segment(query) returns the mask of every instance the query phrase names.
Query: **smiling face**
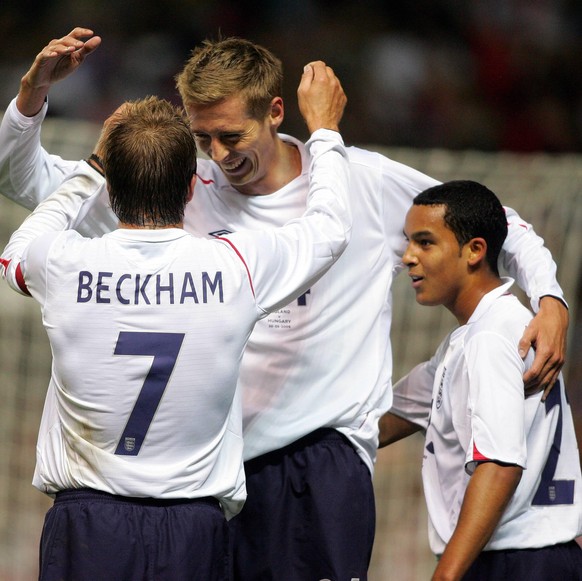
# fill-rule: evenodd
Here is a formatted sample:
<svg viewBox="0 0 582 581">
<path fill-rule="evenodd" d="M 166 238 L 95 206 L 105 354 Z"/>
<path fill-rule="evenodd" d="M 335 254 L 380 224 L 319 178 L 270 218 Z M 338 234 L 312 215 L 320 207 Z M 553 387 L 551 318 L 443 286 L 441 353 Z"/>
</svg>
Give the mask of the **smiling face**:
<svg viewBox="0 0 582 581">
<path fill-rule="evenodd" d="M 243 98 L 236 95 L 211 105 L 188 105 L 186 108 L 196 140 L 198 148 L 216 162 L 232 186 L 243 194 L 256 195 L 271 193 L 270 178 L 276 172 L 278 139 L 277 130 L 283 118 L 283 110 L 282 99 L 274 98 L 268 113 L 263 119 L 257 119 L 250 116 Z"/>
<path fill-rule="evenodd" d="M 419 304 L 431 306 L 443 304 L 456 315 L 468 274 L 469 245 L 460 246 L 453 232 L 446 225 L 444 219 L 445 209 L 444 205 L 413 205 L 407 214 L 404 232 L 408 242 L 403 261 L 409 269 L 412 285 L 416 293 L 416 299 Z"/>
</svg>

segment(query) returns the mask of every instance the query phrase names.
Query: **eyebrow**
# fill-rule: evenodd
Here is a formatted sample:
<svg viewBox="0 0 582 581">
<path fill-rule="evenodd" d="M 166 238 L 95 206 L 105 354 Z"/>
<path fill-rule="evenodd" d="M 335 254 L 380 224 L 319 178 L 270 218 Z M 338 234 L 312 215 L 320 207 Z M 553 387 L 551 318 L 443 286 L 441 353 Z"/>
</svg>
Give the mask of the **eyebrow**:
<svg viewBox="0 0 582 581">
<path fill-rule="evenodd" d="M 241 130 L 221 130 L 214 132 L 208 132 L 201 130 L 193 130 L 194 137 L 207 137 L 216 136 L 219 138 L 240 137 L 245 133 Z"/>
<path fill-rule="evenodd" d="M 420 231 L 414 232 L 411 237 L 412 238 L 417 238 L 425 236 L 434 236 L 434 233 L 428 230 L 422 230 Z"/>
</svg>

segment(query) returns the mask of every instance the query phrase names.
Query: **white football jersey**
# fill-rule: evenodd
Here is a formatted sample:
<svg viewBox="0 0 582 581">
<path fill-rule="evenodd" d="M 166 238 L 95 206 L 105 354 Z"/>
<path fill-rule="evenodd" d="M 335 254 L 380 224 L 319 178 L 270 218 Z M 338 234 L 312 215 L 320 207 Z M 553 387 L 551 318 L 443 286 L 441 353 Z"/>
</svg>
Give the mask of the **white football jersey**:
<svg viewBox="0 0 582 581">
<path fill-rule="evenodd" d="M 40 304 L 53 355 L 52 372 L 39 434 L 34 485 L 49 494 L 65 489 L 87 487 L 129 497 L 186 498 L 213 496 L 221 501 L 229 517 L 239 511 L 245 496 L 240 399 L 235 391 L 244 347 L 256 321 L 296 296 L 326 271 L 345 246 L 351 222 L 347 198 L 349 176 L 345 150 L 337 133 L 321 129 L 312 140 L 313 177 L 306 215 L 277 230 L 241 231 L 220 239 L 197 238 L 180 229 L 119 229 L 100 238 L 84 238 L 73 230 L 53 232 L 61 219 L 61 229 L 69 222 L 66 201 L 81 191 L 94 191 L 97 176 L 90 168 L 67 181 L 59 192 L 42 203 L 11 238 L 2 259 L 9 283 L 18 290 L 28 290 Z"/>
<path fill-rule="evenodd" d="M 572 415 L 561 376 L 545 403 L 541 403 L 541 394 L 524 399 L 522 376 L 534 358 L 531 350 L 524 363 L 518 353 L 518 344 L 524 329 L 531 319 L 531 313 L 512 295 L 507 292 L 513 281 L 509 281 L 487 294 L 480 302 L 467 324 L 456 329 L 443 341 L 432 360 L 417 367 L 395 385 L 393 413 L 421 425 L 426 431 L 422 475 L 429 516 L 429 538 L 431 549 L 437 554 L 442 554 L 455 529 L 469 480 L 477 462 L 490 460 L 524 467 L 521 480 L 485 550 L 538 548 L 572 540 L 582 533 L 582 478 Z"/>
<path fill-rule="evenodd" d="M 352 239 L 347 249 L 328 274 L 296 300 L 260 322 L 253 331 L 241 364 L 243 399 L 245 460 L 280 448 L 323 426 L 337 429 L 349 438 L 371 471 L 376 457 L 379 416 L 390 407 L 392 363 L 390 338 L 392 281 L 401 268 L 401 255 L 405 248 L 403 232 L 405 215 L 416 194 L 439 182 L 417 171 L 372 152 L 350 146 L 350 193 L 353 217 Z M 289 136 L 280 136 L 300 149 L 302 160 L 302 174 L 271 195 L 245 196 L 233 189 L 214 162 L 200 159 L 195 194 L 186 211 L 185 229 L 205 238 L 245 228 L 275 228 L 302 214 L 309 185 L 309 158 L 303 144 Z M 29 208 L 49 194 L 44 185 L 57 183 L 62 173 L 75 171 L 79 162 L 67 162 L 40 149 L 40 126 L 47 107 L 33 119 L 19 115 L 13 100 L 0 127 L 0 193 Z M 555 278 L 556 267 L 541 238 L 508 207 L 509 234 L 502 255 L 504 265 L 530 297 L 535 311 L 542 295 L 564 296 Z M 115 219 L 108 208 L 104 184 L 80 206 L 70 226 L 87 235 L 100 235 L 115 228 Z M 8 153 L 17 148 L 17 155 Z"/>
</svg>

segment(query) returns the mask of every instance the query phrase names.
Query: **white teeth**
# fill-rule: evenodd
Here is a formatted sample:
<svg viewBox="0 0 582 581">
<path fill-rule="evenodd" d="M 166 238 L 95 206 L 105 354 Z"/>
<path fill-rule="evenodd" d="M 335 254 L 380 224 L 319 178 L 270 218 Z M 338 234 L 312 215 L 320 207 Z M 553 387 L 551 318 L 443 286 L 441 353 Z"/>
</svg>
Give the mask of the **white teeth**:
<svg viewBox="0 0 582 581">
<path fill-rule="evenodd" d="M 241 158 L 230 164 L 223 163 L 221 164 L 224 170 L 227 171 L 231 171 L 236 169 L 241 166 L 244 161 L 244 158 Z"/>
</svg>

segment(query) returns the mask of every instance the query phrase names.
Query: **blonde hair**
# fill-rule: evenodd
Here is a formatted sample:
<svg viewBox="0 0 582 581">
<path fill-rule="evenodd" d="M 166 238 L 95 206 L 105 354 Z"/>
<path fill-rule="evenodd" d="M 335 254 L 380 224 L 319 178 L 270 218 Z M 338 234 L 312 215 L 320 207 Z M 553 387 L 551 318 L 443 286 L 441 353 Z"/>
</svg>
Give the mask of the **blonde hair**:
<svg viewBox="0 0 582 581">
<path fill-rule="evenodd" d="M 250 41 L 235 37 L 215 41 L 207 40 L 193 50 L 181 73 L 176 76 L 177 87 L 185 107 L 214 104 L 234 95 L 239 95 L 246 101 L 248 114 L 253 118 L 260 119 L 267 114 L 272 99 L 282 94 L 283 71 L 281 61 L 265 48 Z"/>
</svg>

